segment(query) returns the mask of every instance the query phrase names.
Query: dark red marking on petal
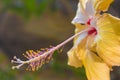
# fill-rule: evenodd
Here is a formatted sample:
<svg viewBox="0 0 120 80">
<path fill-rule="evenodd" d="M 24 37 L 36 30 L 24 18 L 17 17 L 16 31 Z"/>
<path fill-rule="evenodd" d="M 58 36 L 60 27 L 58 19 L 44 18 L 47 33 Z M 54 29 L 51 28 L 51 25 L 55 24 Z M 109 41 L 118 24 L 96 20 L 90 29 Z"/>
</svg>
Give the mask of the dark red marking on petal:
<svg viewBox="0 0 120 80">
<path fill-rule="evenodd" d="M 95 36 L 97 34 L 97 30 L 93 27 L 90 27 L 92 28 L 88 31 L 88 35 L 90 35 L 94 33 L 95 33 Z"/>
<path fill-rule="evenodd" d="M 91 17 L 89 20 L 88 18 L 87 24 L 90 25 L 91 23 L 91 19 L 92 21 Z"/>
</svg>

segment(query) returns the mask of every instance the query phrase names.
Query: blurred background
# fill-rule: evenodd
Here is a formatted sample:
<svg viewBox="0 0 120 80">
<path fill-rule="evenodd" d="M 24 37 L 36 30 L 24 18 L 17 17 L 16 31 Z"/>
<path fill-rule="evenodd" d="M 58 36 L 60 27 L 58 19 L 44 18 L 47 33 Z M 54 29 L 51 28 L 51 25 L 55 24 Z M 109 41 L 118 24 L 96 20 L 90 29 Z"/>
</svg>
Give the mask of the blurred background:
<svg viewBox="0 0 120 80">
<path fill-rule="evenodd" d="M 71 21 L 75 15 L 75 14 L 77 7 L 78 0 L 0 0 L 0 80 L 87 80 L 86 77 L 85 73 L 84 68 L 76 69 L 67 65 L 67 52 L 72 46 L 72 40 L 69 44 L 65 45 L 62 53 L 54 54 L 53 58 L 55 59 L 48 64 L 47 64 L 37 71 L 33 72 L 26 71 L 26 70 L 22 68 L 19 70 L 12 70 L 11 67 L 13 64 L 10 63 L 10 61 L 15 55 L 18 57 L 23 58 L 22 53 L 23 53 L 27 50 L 34 49 L 32 50 L 37 50 L 41 48 L 49 47 L 49 45 L 51 45 L 55 46 L 69 37 L 74 34 L 74 25 L 71 24 Z M 115 0 L 115 1 L 110 8 L 108 12 L 115 16 L 120 17 L 120 0 Z M 120 68 L 116 67 L 114 67 L 114 71 L 111 72 L 111 80 L 120 80 Z"/>
</svg>

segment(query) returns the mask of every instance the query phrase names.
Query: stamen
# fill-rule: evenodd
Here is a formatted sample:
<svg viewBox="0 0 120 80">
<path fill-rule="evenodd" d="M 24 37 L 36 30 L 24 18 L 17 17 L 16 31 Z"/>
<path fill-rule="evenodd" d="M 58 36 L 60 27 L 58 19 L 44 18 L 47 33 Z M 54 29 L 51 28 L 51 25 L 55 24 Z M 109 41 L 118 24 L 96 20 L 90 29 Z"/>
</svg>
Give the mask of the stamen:
<svg viewBox="0 0 120 80">
<path fill-rule="evenodd" d="M 39 69 L 43 64 L 48 63 L 51 59 L 52 61 L 52 56 L 54 52 L 69 42 L 77 36 L 83 33 L 88 32 L 89 29 L 86 29 L 74 35 L 63 42 L 55 47 L 51 46 L 50 48 L 41 49 L 41 51 L 37 50 L 37 51 L 30 50 L 25 52 L 27 53 L 23 54 L 24 56 L 25 57 L 29 60 L 23 61 L 15 56 L 14 57 L 13 59 L 15 60 L 11 60 L 11 63 L 19 64 L 17 66 L 13 66 L 12 69 L 18 69 L 22 66 L 26 64 L 28 64 L 28 66 L 26 70 L 32 71 L 30 70 L 34 71 Z"/>
</svg>

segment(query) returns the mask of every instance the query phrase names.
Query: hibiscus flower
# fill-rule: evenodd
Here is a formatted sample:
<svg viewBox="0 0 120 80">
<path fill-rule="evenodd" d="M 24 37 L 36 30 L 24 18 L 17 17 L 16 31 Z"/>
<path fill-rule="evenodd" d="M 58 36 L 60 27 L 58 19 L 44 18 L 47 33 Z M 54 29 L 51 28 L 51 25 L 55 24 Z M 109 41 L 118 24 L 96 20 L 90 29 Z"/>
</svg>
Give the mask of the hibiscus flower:
<svg viewBox="0 0 120 80">
<path fill-rule="evenodd" d="M 89 30 L 86 32 L 81 34 L 74 39 L 74 45 L 72 49 L 68 52 L 68 64 L 75 67 L 80 67 L 83 65 L 84 65 L 88 79 L 89 80 L 110 80 L 110 71 L 113 65 L 114 66 L 119 66 L 120 64 L 120 43 L 119 39 L 120 35 L 120 19 L 116 18 L 111 15 L 104 12 L 107 11 L 109 6 L 113 1 L 114 0 L 79 0 L 78 8 L 77 13 L 75 17 L 72 22 L 76 26 L 75 33 L 78 33 L 83 30 L 87 28 Z"/>
<path fill-rule="evenodd" d="M 75 17 L 72 22 L 76 27 L 75 31 L 75 35 L 74 35 L 58 45 L 54 47 L 53 46 L 40 51 L 35 51 L 31 50 L 27 51 L 24 55 L 28 60 L 24 61 L 21 60 L 15 56 L 14 59 L 13 61 L 12 59 L 12 63 L 16 63 L 19 65 L 11 67 L 14 69 L 16 68 L 18 69 L 25 64 L 27 64 L 29 65 L 27 69 L 32 71 L 36 70 L 44 64 L 45 63 L 50 61 L 48 60 L 51 60 L 53 53 L 60 48 L 73 39 L 74 39 L 74 44 L 72 48 L 68 52 L 68 64 L 77 68 L 80 67 L 84 66 L 87 76 L 88 80 L 110 80 L 110 70 L 112 70 L 112 67 L 115 66 L 119 66 L 120 64 L 120 23 L 120 19 L 111 15 L 111 14 L 106 13 L 110 5 L 113 1 L 114 0 L 79 0 L 77 12 Z"/>
</svg>

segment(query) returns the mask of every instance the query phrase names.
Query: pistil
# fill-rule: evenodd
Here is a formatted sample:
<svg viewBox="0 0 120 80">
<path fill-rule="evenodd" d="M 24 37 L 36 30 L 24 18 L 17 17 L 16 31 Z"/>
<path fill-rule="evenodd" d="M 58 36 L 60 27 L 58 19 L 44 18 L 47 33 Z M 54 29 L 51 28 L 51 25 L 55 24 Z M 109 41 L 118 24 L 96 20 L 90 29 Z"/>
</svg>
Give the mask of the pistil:
<svg viewBox="0 0 120 80">
<path fill-rule="evenodd" d="M 55 47 L 47 48 L 47 50 L 37 51 L 30 51 L 32 50 L 25 52 L 27 53 L 23 55 L 29 60 L 23 61 L 15 56 L 13 59 L 15 59 L 10 61 L 13 63 L 19 64 L 17 66 L 13 66 L 12 69 L 16 69 L 14 68 L 18 69 L 25 64 L 28 64 L 29 65 L 27 69 L 27 70 L 31 70 L 34 71 L 38 69 L 40 67 L 45 63 L 49 62 L 50 59 L 51 61 L 52 56 L 55 51 L 59 49 L 66 44 L 72 40 L 77 36 L 82 35 L 80 34 L 85 33 L 89 31 L 89 27 L 88 29 L 86 29 L 82 31 L 77 33 L 63 42 L 56 46 Z"/>
</svg>

